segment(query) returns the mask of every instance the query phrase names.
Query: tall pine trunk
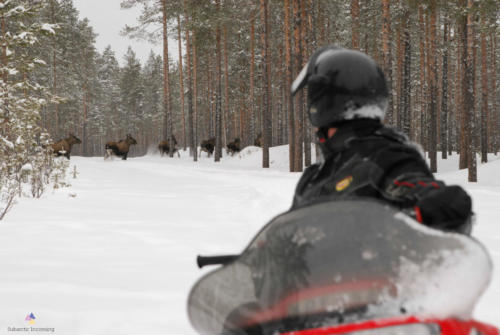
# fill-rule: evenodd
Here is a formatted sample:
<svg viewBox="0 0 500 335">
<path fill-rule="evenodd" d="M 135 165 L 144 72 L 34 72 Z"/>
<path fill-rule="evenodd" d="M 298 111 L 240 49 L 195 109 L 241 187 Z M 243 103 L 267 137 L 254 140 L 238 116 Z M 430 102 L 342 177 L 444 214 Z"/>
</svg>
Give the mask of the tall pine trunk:
<svg viewBox="0 0 500 335">
<path fill-rule="evenodd" d="M 411 44 L 410 21 L 410 13 L 409 9 L 406 9 L 404 15 L 404 53 L 403 76 L 403 88 L 402 93 L 403 97 L 402 101 L 403 131 L 411 138 L 413 137 L 411 128 L 412 124 L 411 111 L 411 55 Z"/>
<path fill-rule="evenodd" d="M 391 25 L 390 4 L 390 0 L 382 0 L 382 19 L 383 23 L 382 30 L 382 37 L 383 63 L 383 69 L 387 80 L 388 92 L 389 90 L 388 106 L 386 115 L 386 119 L 389 124 L 394 124 L 393 108 L 392 85 L 392 66 L 391 39 Z"/>
<path fill-rule="evenodd" d="M 472 9 L 474 5 L 474 0 L 468 0 L 467 6 L 468 8 L 467 13 L 467 36 L 466 51 L 467 55 L 466 60 L 466 80 L 469 86 L 464 96 L 465 98 L 465 107 L 467 112 L 466 116 L 467 134 L 468 144 L 467 142 L 468 172 L 468 182 L 477 182 L 477 170 L 475 136 L 476 123 L 475 112 L 475 98 L 474 94 L 475 88 L 475 73 L 474 68 L 475 60 L 473 54 L 474 54 L 475 46 L 473 15 Z"/>
<path fill-rule="evenodd" d="M 190 154 L 193 156 L 193 160 L 197 162 L 197 145 L 195 141 L 194 131 L 193 108 L 192 76 L 191 50 L 190 29 L 190 17 L 188 11 L 187 2 L 188 1 L 184 0 L 184 9 L 186 21 L 186 30 L 185 34 L 186 44 L 186 58 L 187 64 L 186 63 L 187 73 L 187 87 L 188 109 L 188 138 L 190 150 Z"/>
<path fill-rule="evenodd" d="M 171 101 L 169 79 L 169 70 L 168 47 L 168 28 L 167 26 L 168 16 L 166 4 L 166 0 L 162 0 L 162 14 L 163 34 L 162 32 L 163 40 L 163 99 L 165 112 L 164 117 L 164 132 L 165 139 L 168 139 L 170 143 L 173 143 L 173 126 L 171 110 Z M 173 158 L 173 145 L 170 146 L 169 156 Z"/>
<path fill-rule="evenodd" d="M 420 144 L 425 147 L 425 126 L 426 104 L 426 93 L 425 89 L 426 73 L 426 54 L 425 35 L 424 14 L 422 5 L 420 5 L 418 9 L 419 23 L 419 53 L 420 65 L 419 69 L 420 75 L 419 96 L 420 114 L 418 120 L 420 121 L 418 125 L 418 136 Z"/>
<path fill-rule="evenodd" d="M 307 167 L 311 165 L 311 127 L 308 120 L 306 113 L 307 113 L 307 108 L 305 104 L 306 99 L 303 98 L 302 107 L 303 109 L 302 114 L 303 135 L 304 159 L 304 165 Z M 301 0 L 301 7 L 300 11 L 301 19 L 301 29 L 302 53 L 302 60 L 300 64 L 301 69 L 303 67 L 308 55 L 308 50 L 310 50 L 309 44 L 310 41 L 309 34 L 307 34 L 308 20 L 307 22 L 306 7 L 307 5 L 306 0 Z M 307 90 L 302 90 L 301 94 L 304 98 Z"/>
<path fill-rule="evenodd" d="M 403 95 L 403 66 L 404 50 L 403 31 L 405 22 L 403 20 L 403 16 L 400 16 L 398 24 L 395 26 L 396 30 L 396 72 L 394 76 L 395 80 L 395 90 L 397 99 L 395 103 L 396 105 L 393 116 L 394 123 L 396 124 L 399 129 L 403 129 Z"/>
<path fill-rule="evenodd" d="M 255 87 L 254 83 L 255 73 L 255 17 L 256 13 L 252 13 L 250 21 L 250 66 L 249 101 L 250 125 L 250 143 L 253 145 L 256 138 L 255 126 L 256 120 L 254 102 L 255 104 L 254 95 L 254 91 Z"/>
<path fill-rule="evenodd" d="M 482 103 L 481 112 L 481 162 L 485 164 L 488 160 L 487 156 L 488 152 L 488 123 L 489 119 L 488 100 L 488 85 L 487 58 L 486 35 L 483 29 L 481 32 L 481 87 L 482 85 L 481 93 L 482 91 L 481 98 Z M 483 9 L 482 18 L 483 25 L 486 21 L 486 16 Z"/>
<path fill-rule="evenodd" d="M 290 5 L 290 0 L 284 0 L 284 4 L 283 8 L 284 12 L 285 46 L 285 60 L 287 84 L 288 92 L 293 80 L 292 49 L 290 27 L 291 26 L 290 19 L 290 14 L 291 10 Z M 295 153 L 296 149 L 295 140 L 295 135 L 294 100 L 290 95 L 287 100 L 288 126 L 289 159 L 289 168 L 290 172 L 295 172 Z"/>
<path fill-rule="evenodd" d="M 359 0 L 351 0 L 350 6 L 351 18 L 352 23 L 351 26 L 352 34 L 351 43 L 352 49 L 360 50 L 359 49 L 359 39 L 360 31 L 359 33 L 360 24 L 359 19 L 360 21 L 359 15 L 360 17 L 360 7 Z"/>
<path fill-rule="evenodd" d="M 492 126 L 492 131 L 491 135 L 492 139 L 492 150 L 496 155 L 499 149 L 500 144 L 500 140 L 499 138 L 500 134 L 499 127 L 499 117 L 497 107 L 497 84 L 496 59 L 496 49 L 497 35 L 494 31 L 490 35 L 490 64 L 493 64 L 490 67 L 491 72 L 490 76 L 491 80 L 491 93 L 492 91 L 491 100 L 492 100 L 491 104 Z M 495 22 L 497 16 L 493 15 L 491 21 Z"/>
<path fill-rule="evenodd" d="M 179 58 L 178 62 L 179 66 L 179 72 L 180 94 L 181 105 L 182 121 L 182 137 L 183 147 L 185 151 L 187 144 L 186 137 L 186 128 L 185 115 L 184 92 L 184 88 L 183 69 L 182 46 L 181 29 L 182 31 L 180 16 L 180 14 L 177 15 L 178 31 L 178 44 Z"/>
<path fill-rule="evenodd" d="M 231 127 L 230 117 L 229 98 L 229 77 L 228 62 L 227 31 L 227 25 L 225 24 L 223 28 L 223 37 L 224 59 L 224 112 L 226 121 L 226 125 L 227 129 L 225 130 L 225 134 L 229 134 L 229 141 L 227 138 L 228 135 L 225 136 L 225 144 L 231 141 L 234 136 L 235 127 Z M 234 131 L 231 134 L 230 130 Z M 234 110 L 233 113 L 234 116 Z"/>
<path fill-rule="evenodd" d="M 215 34 L 216 40 L 216 99 L 215 122 L 215 148 L 214 161 L 219 162 L 221 158 L 222 154 L 222 110 L 221 106 L 222 96 L 222 87 L 221 54 L 221 36 L 220 21 L 218 20 L 216 24 Z M 220 14 L 220 0 L 216 0 L 215 4 L 217 13 Z"/>
<path fill-rule="evenodd" d="M 436 12 L 437 14 L 436 5 L 436 0 L 431 0 L 430 5 L 430 26 L 429 32 L 430 34 L 429 39 L 430 43 L 429 54 L 429 76 L 430 110 L 429 149 L 430 166 L 431 172 L 437 172 L 437 77 L 436 54 Z"/>
<path fill-rule="evenodd" d="M 473 77 L 473 68 L 472 49 L 473 45 L 472 26 L 472 14 L 462 14 L 461 21 L 462 45 L 462 69 L 463 73 L 462 80 L 463 108 L 463 120 L 464 146 L 461 151 L 461 156 L 465 154 L 468 170 L 468 182 L 477 182 L 475 150 L 472 131 L 473 129 L 474 116 Z M 471 0 L 462 0 L 461 3 L 462 7 L 470 9 L 472 5 Z"/>
<path fill-rule="evenodd" d="M 295 159 L 294 168 L 295 172 L 301 172 L 303 169 L 303 142 L 304 124 L 303 120 L 304 108 L 304 92 L 303 91 L 296 93 L 295 116 Z M 301 38 L 301 12 L 300 8 L 302 0 L 293 0 L 294 26 L 294 32 L 295 52 L 294 56 L 296 73 L 300 73 L 302 66 L 302 50 L 303 50 Z"/>
<path fill-rule="evenodd" d="M 199 116 L 198 109 L 198 102 L 197 104 L 198 99 L 197 86 L 198 85 L 197 80 L 197 54 L 196 39 L 197 33 L 196 29 L 193 29 L 192 34 L 192 50 L 193 60 L 192 79 L 193 85 L 192 92 L 193 100 L 192 104 L 193 108 L 193 139 L 194 147 L 196 148 L 199 142 L 198 135 Z M 195 150 L 194 160 L 197 161 L 197 151 Z"/>
<path fill-rule="evenodd" d="M 269 168 L 269 149 L 270 145 L 272 128 L 271 101 L 271 77 L 269 47 L 269 33 L 268 10 L 268 0 L 260 0 L 261 19 L 263 27 L 262 40 L 262 58 L 264 67 L 263 72 L 264 87 L 262 125 L 263 135 L 262 133 L 263 144 L 263 162 L 262 164 L 263 168 Z"/>
<path fill-rule="evenodd" d="M 448 150 L 448 104 L 447 106 L 448 98 L 448 46 L 449 48 L 448 38 L 449 24 L 447 16 L 444 19 L 443 45 L 442 66 L 442 88 L 441 111 L 441 154 L 442 159 L 446 159 Z"/>
</svg>

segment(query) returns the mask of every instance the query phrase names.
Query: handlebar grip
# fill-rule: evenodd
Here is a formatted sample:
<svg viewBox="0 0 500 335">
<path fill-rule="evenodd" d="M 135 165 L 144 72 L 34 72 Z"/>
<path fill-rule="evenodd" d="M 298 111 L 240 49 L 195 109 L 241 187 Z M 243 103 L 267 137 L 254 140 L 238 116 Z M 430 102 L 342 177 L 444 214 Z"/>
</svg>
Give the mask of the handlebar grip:
<svg viewBox="0 0 500 335">
<path fill-rule="evenodd" d="M 225 265 L 235 260 L 239 255 L 232 255 L 210 256 L 204 256 L 198 255 L 197 258 L 197 264 L 199 268 L 201 268 L 207 265 Z"/>
</svg>

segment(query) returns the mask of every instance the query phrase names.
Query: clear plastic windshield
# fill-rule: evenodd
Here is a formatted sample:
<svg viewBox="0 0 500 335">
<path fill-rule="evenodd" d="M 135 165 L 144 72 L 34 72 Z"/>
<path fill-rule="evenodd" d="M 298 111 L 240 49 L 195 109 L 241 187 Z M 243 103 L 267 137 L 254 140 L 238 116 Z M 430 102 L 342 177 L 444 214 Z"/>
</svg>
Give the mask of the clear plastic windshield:
<svg viewBox="0 0 500 335">
<path fill-rule="evenodd" d="M 440 232 L 425 227 L 392 208 L 373 201 L 358 200 L 322 203 L 286 213 L 272 220 L 255 238 L 237 260 L 208 274 L 198 281 L 191 291 L 188 304 L 188 311 L 191 322 L 200 334 L 240 334 L 242 329 L 259 329 L 254 333 L 267 333 L 260 330 L 266 328 L 273 332 L 281 332 L 398 315 L 411 315 L 441 317 L 469 317 L 476 301 L 486 287 L 491 276 L 491 262 L 483 247 L 473 239 L 460 235 Z"/>
</svg>

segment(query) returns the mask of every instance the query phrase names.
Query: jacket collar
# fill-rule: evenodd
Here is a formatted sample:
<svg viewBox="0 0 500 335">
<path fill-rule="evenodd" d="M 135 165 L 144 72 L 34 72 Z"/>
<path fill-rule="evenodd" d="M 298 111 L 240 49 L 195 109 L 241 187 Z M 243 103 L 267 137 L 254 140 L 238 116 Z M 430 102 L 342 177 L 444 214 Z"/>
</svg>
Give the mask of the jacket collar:
<svg viewBox="0 0 500 335">
<path fill-rule="evenodd" d="M 320 141 L 319 145 L 325 160 L 335 156 L 349 147 L 352 140 L 374 134 L 377 130 L 383 126 L 378 120 L 372 119 L 356 119 L 342 122 L 333 126 L 338 128 L 335 134 L 331 138 L 327 139 L 322 143 Z"/>
</svg>

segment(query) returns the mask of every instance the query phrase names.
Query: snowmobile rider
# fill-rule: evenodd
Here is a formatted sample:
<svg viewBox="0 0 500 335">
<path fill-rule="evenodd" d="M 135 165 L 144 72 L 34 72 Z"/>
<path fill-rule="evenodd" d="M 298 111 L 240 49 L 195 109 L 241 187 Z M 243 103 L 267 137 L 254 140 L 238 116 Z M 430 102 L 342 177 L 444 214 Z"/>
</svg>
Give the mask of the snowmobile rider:
<svg viewBox="0 0 500 335">
<path fill-rule="evenodd" d="M 447 186 L 441 181 L 435 180 L 423 157 L 423 153 L 418 145 L 410 141 L 403 133 L 382 124 L 388 104 L 388 90 L 383 72 L 374 60 L 362 52 L 331 46 L 326 46 L 316 51 L 294 81 L 291 89 L 293 96 L 303 88 L 307 86 L 307 103 L 309 119 L 315 128 L 323 161 L 307 168 L 298 183 L 293 200 L 292 209 L 309 205 L 317 202 L 337 200 L 356 197 L 372 197 L 386 201 L 402 209 L 420 222 L 431 227 L 444 230 L 470 234 L 472 223 L 471 198 L 460 186 Z"/>
</svg>

